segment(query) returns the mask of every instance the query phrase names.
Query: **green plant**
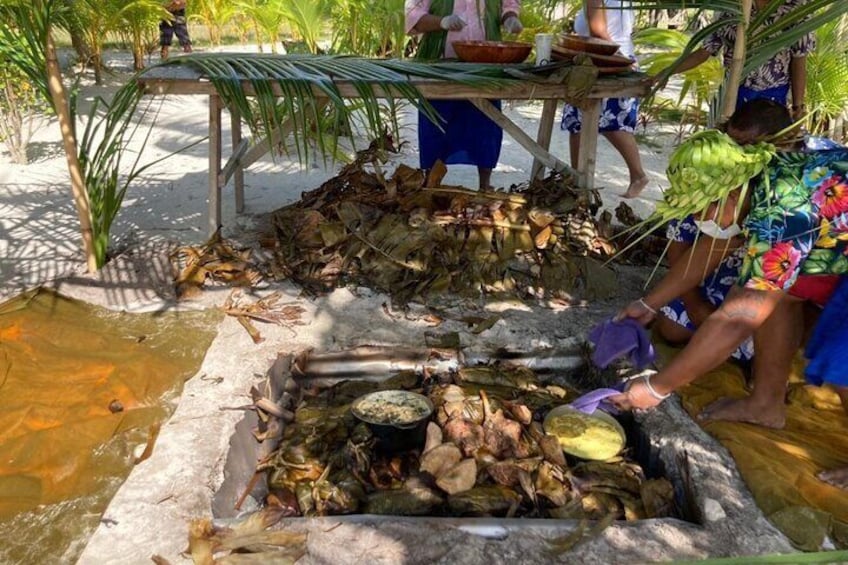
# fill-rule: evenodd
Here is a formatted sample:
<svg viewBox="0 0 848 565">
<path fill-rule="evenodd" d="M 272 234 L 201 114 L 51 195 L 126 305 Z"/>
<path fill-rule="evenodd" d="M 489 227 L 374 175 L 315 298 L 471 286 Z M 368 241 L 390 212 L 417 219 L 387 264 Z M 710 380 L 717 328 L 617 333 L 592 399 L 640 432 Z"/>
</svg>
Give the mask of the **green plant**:
<svg viewBox="0 0 848 565">
<path fill-rule="evenodd" d="M 191 2 L 187 10 L 188 18 L 203 25 L 208 29 L 211 43 L 214 45 L 220 45 L 224 34 L 224 29 L 226 25 L 238 15 L 240 14 L 240 7 L 229 0 L 196 0 Z"/>
<path fill-rule="evenodd" d="M 128 4 L 121 14 L 118 33 L 124 37 L 131 46 L 133 57 L 133 68 L 137 71 L 144 68 L 144 57 L 158 41 L 158 22 L 171 16 L 164 8 L 159 0 L 138 0 Z"/>
<path fill-rule="evenodd" d="M 31 2 L 20 0 L 0 0 L 0 42 L 9 61 L 28 77 L 33 86 L 56 113 L 62 133 L 63 146 L 67 160 L 72 194 L 80 224 L 81 237 L 89 271 L 94 271 L 99 267 L 94 249 L 94 237 L 91 222 L 90 204 L 76 151 L 76 134 L 63 82 L 53 37 L 53 27 L 63 20 L 67 6 L 56 0 L 35 0 Z"/>
<path fill-rule="evenodd" d="M 835 120 L 848 109 L 848 50 L 848 39 L 840 21 L 832 21 L 823 26 L 816 32 L 818 49 L 807 57 L 807 105 L 814 112 L 808 119 L 808 129 L 815 134 L 827 134 Z"/>
<path fill-rule="evenodd" d="M 135 81 L 130 80 L 108 102 L 101 97 L 96 98 L 88 113 L 85 128 L 80 138 L 77 151 L 91 206 L 91 218 L 94 237 L 94 248 L 99 268 L 107 261 L 112 224 L 118 213 L 129 185 L 148 168 L 171 156 L 172 154 L 142 165 L 140 161 L 155 122 L 154 116 L 133 162 L 126 173 L 122 159 L 128 154 L 127 146 L 138 132 L 152 106 L 152 101 L 141 113 L 136 112 L 143 94 Z"/>
<path fill-rule="evenodd" d="M 682 73 L 683 82 L 675 105 L 681 111 L 680 124 L 692 124 L 695 131 L 699 125 L 705 125 L 706 109 L 722 81 L 723 71 L 720 62 L 715 58 L 711 58 L 701 65 Z M 658 29 L 645 29 L 634 34 L 634 43 L 639 47 L 644 48 L 659 49 L 642 58 L 640 62 L 641 69 L 650 75 L 657 75 L 679 58 L 689 42 L 689 35 L 676 30 Z M 644 105 L 649 106 L 654 103 L 652 96 Z M 685 103 L 690 98 L 692 103 Z"/>
<path fill-rule="evenodd" d="M 192 66 L 208 77 L 227 107 L 237 109 L 246 122 L 262 132 L 271 132 L 281 127 L 280 116 L 285 116 L 290 122 L 293 142 L 301 163 L 308 160 L 311 141 L 315 141 L 319 152 L 324 155 L 332 154 L 336 148 L 325 143 L 328 139 L 334 144 L 341 133 L 353 131 L 350 120 L 354 111 L 340 94 L 336 81 L 343 81 L 356 91 L 361 104 L 357 116 L 372 137 L 380 137 L 386 131 L 398 131 L 396 101 L 407 101 L 420 110 L 430 119 L 437 121 L 438 117 L 419 91 L 410 81 L 410 77 L 441 79 L 474 85 L 498 85 L 503 72 L 489 65 L 471 65 L 446 62 L 430 64 L 398 59 L 364 59 L 342 56 L 237 54 L 233 53 L 197 53 L 190 57 L 175 58 L 166 63 Z M 310 136 L 311 129 L 321 121 L 319 98 L 323 99 L 336 113 L 333 136 Z M 376 91 L 391 93 L 393 98 L 380 101 Z M 247 97 L 245 87 L 256 93 L 256 97 Z M 283 110 L 278 106 L 281 99 L 284 106 Z M 236 77 L 249 77 L 244 82 Z"/>
<path fill-rule="evenodd" d="M 96 84 L 102 83 L 103 59 L 103 46 L 109 34 L 125 31 L 130 35 L 134 50 L 134 57 L 137 40 L 139 51 L 137 55 L 141 58 L 141 39 L 143 32 L 142 26 L 150 22 L 158 21 L 160 17 L 167 14 L 156 0 L 76 0 L 73 4 L 73 17 L 79 21 L 83 38 L 90 51 Z"/>
<path fill-rule="evenodd" d="M 48 111 L 48 107 L 33 84 L 27 80 L 26 74 L 12 62 L 7 54 L 9 48 L 14 46 L 4 46 L 0 37 L 0 138 L 16 163 L 23 164 L 28 163 L 27 148 L 41 116 Z"/>
<path fill-rule="evenodd" d="M 277 54 L 280 41 L 281 27 L 285 19 L 283 5 L 286 0 L 247 0 L 237 3 L 242 13 L 252 22 L 257 34 L 257 42 L 261 45 L 266 38 L 270 42 L 272 52 Z"/>
<path fill-rule="evenodd" d="M 325 25 L 328 21 L 332 0 L 287 0 L 279 3 L 284 19 L 289 26 L 295 39 L 300 39 L 305 43 L 310 53 L 319 53 L 320 49 L 318 43 Z"/>
<path fill-rule="evenodd" d="M 332 43 L 334 52 L 370 56 L 390 56 L 401 59 L 405 54 L 405 47 L 409 39 L 405 31 L 404 0 L 388 0 L 376 4 L 367 0 L 337 0 L 332 7 L 331 16 L 333 27 L 333 38 Z"/>
</svg>

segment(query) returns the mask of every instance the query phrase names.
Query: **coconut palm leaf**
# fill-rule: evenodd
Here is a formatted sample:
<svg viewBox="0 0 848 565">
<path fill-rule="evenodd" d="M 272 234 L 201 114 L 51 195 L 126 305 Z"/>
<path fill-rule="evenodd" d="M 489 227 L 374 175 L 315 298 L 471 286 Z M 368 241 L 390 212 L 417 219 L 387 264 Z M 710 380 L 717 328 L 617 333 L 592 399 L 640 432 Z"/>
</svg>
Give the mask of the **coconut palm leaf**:
<svg viewBox="0 0 848 565">
<path fill-rule="evenodd" d="M 52 23 L 60 19 L 65 14 L 65 5 L 60 2 L 44 2 L 41 9 L 34 9 L 31 4 L 18 0 L 1 0 L 0 5 L 0 51 L 5 59 L 26 74 L 46 102 L 53 105 L 53 100 L 48 89 L 44 63 L 46 56 L 47 34 Z"/>
<path fill-rule="evenodd" d="M 809 119 L 808 129 L 815 134 L 826 134 L 835 121 L 848 107 L 848 91 L 845 87 L 848 82 L 848 47 L 842 34 L 839 21 L 832 21 L 818 29 L 816 34 L 818 45 L 843 45 L 843 49 L 819 49 L 807 57 L 807 78 L 808 84 L 806 101 L 809 107 L 814 110 Z"/>
<path fill-rule="evenodd" d="M 437 125 L 440 118 L 418 89 L 410 82 L 410 78 L 424 78 L 480 86 L 496 86 L 511 79 L 498 66 L 457 63 L 426 63 L 415 61 L 391 59 L 367 59 L 336 55 L 296 55 L 278 56 L 261 54 L 203 53 L 164 61 L 161 65 L 183 65 L 192 67 L 209 79 L 227 106 L 236 109 L 249 124 L 259 124 L 261 131 L 270 132 L 280 127 L 280 115 L 290 119 L 294 127 L 293 137 L 298 159 L 302 162 L 308 161 L 310 138 L 314 138 L 322 155 L 332 154 L 335 147 L 328 151 L 325 136 L 309 136 L 310 128 L 321 120 L 316 99 L 327 99 L 341 121 L 349 123 L 351 110 L 336 85 L 337 81 L 348 83 L 355 89 L 361 101 L 358 106 L 365 117 L 364 122 L 372 136 L 377 137 L 385 130 L 397 131 L 396 115 L 392 114 L 386 123 L 386 114 L 382 109 L 398 100 L 407 100 Z"/>
</svg>

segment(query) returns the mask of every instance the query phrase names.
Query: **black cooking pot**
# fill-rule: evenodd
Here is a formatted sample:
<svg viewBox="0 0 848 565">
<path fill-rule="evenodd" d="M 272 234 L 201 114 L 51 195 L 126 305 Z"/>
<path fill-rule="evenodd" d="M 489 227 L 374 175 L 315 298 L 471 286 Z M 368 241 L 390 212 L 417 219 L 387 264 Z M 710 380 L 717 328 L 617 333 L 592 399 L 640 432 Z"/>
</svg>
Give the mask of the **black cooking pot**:
<svg viewBox="0 0 848 565">
<path fill-rule="evenodd" d="M 350 407 L 355 418 L 367 424 L 377 440 L 377 447 L 385 451 L 399 451 L 423 447 L 426 437 L 426 428 L 434 409 L 432 402 L 426 396 L 403 390 L 386 390 L 366 394 L 356 399 Z"/>
</svg>

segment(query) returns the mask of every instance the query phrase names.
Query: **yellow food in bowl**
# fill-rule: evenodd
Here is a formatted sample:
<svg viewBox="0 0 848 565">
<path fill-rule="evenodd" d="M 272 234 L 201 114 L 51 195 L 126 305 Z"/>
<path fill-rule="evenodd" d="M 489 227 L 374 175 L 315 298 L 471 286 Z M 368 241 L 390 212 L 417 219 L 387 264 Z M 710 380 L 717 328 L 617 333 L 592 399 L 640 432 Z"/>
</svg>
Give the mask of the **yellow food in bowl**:
<svg viewBox="0 0 848 565">
<path fill-rule="evenodd" d="M 545 419 L 544 424 L 545 432 L 554 436 L 558 439 L 563 451 L 576 457 L 591 460 L 604 460 L 614 457 L 624 448 L 626 441 L 624 430 L 618 422 L 611 416 L 601 411 L 597 411 L 592 414 L 586 414 L 567 406 L 561 406 L 552 410 Z"/>
</svg>

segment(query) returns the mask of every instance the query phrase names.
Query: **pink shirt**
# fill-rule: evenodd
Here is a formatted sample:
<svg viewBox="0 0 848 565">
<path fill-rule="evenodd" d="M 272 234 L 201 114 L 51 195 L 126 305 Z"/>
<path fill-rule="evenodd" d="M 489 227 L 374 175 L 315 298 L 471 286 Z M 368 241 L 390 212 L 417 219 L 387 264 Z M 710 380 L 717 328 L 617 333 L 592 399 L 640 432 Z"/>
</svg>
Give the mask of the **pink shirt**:
<svg viewBox="0 0 848 565">
<path fill-rule="evenodd" d="M 486 39 L 484 21 L 486 0 L 454 0 L 454 14 L 459 16 L 466 22 L 466 26 L 460 31 L 448 31 L 445 49 L 445 58 L 451 58 L 456 56 L 452 45 L 452 41 L 473 41 Z M 431 0 L 405 0 L 405 26 L 407 34 L 414 34 L 412 30 L 421 18 L 429 13 Z M 511 12 L 518 14 L 520 9 L 519 0 L 502 0 L 502 15 Z"/>
</svg>

